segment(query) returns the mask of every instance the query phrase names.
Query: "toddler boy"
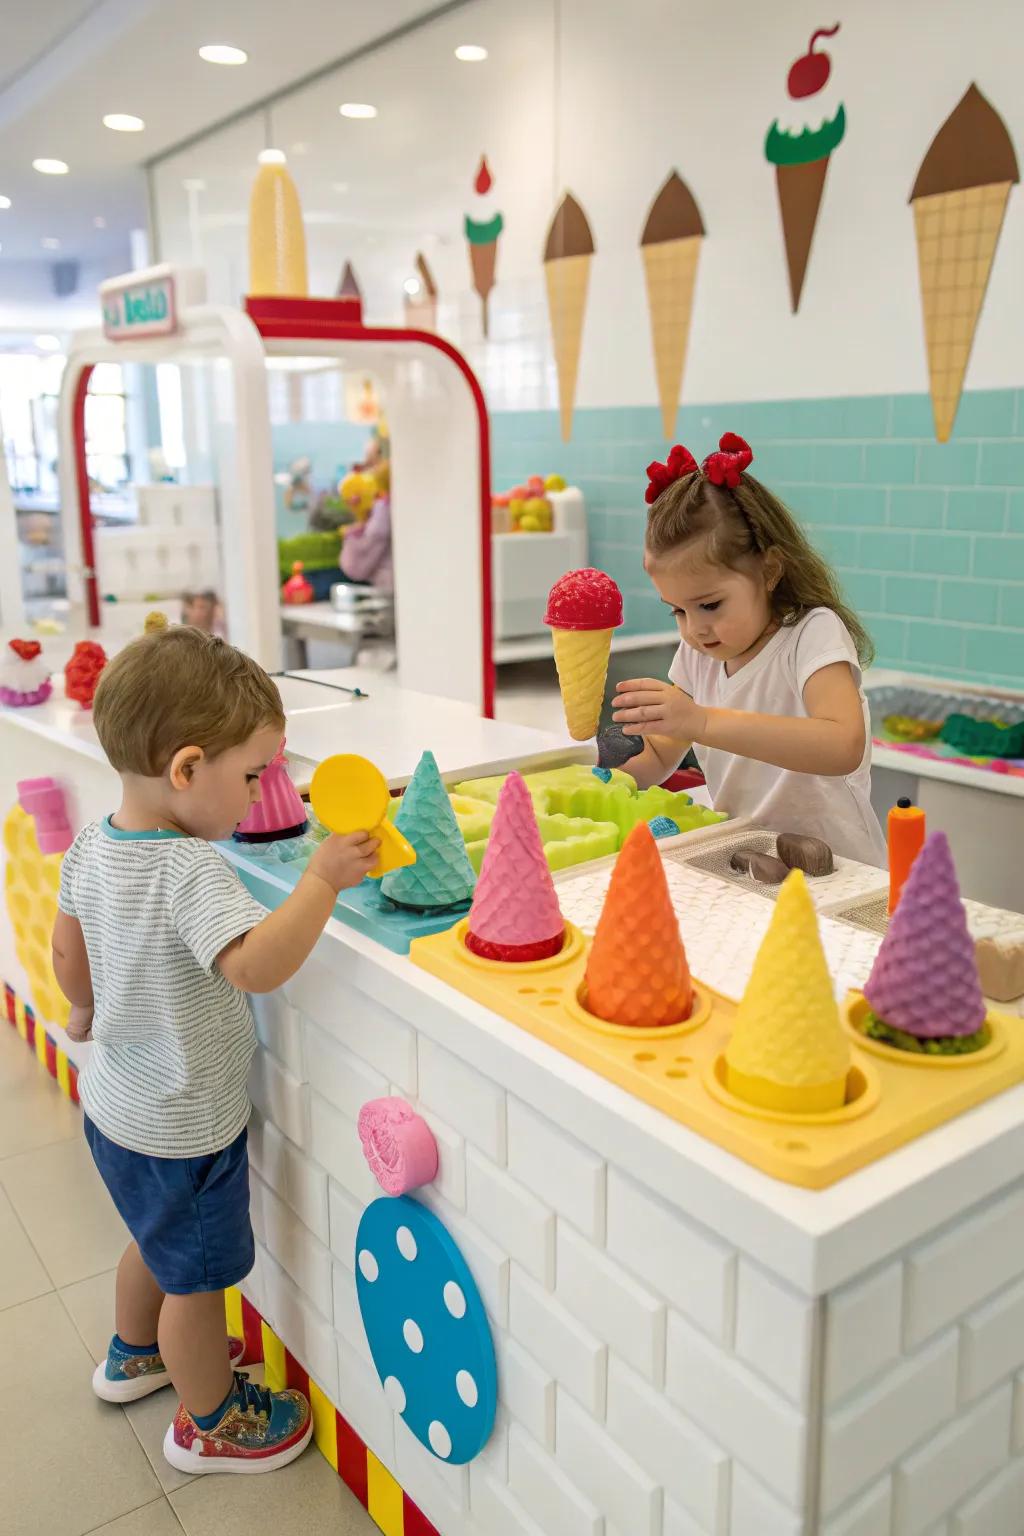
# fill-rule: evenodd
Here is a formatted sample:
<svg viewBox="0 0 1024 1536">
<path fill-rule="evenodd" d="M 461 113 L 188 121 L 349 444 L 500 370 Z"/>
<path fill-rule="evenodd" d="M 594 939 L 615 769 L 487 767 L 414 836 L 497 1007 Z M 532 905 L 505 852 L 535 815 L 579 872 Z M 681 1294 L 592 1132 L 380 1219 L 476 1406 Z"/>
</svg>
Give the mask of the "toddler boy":
<svg viewBox="0 0 1024 1536">
<path fill-rule="evenodd" d="M 255 662 L 217 637 L 191 627 L 173 627 L 133 641 L 103 671 L 93 708 L 96 732 L 122 783 L 121 805 L 113 814 L 84 828 L 64 857 L 53 944 L 54 972 L 73 1009 L 69 1033 L 94 1042 L 79 1084 L 88 1143 L 99 1172 L 133 1238 L 118 1266 L 115 1334 L 92 1385 L 108 1401 L 126 1403 L 173 1382 L 181 1402 L 163 1443 L 166 1458 L 185 1473 L 270 1471 L 298 1457 L 313 1433 L 309 1403 L 298 1391 L 270 1392 L 237 1371 L 245 1346 L 226 1336 L 223 1291 L 248 1275 L 255 1256 L 249 1209 L 246 1078 L 256 1043 L 248 993 L 270 992 L 285 983 L 306 960 L 331 913 L 338 891 L 359 883 L 373 865 L 377 843 L 364 833 L 324 840 L 292 895 L 269 916 L 210 843 L 229 836 L 259 796 L 259 775 L 278 750 L 286 723 L 277 687 Z"/>
</svg>

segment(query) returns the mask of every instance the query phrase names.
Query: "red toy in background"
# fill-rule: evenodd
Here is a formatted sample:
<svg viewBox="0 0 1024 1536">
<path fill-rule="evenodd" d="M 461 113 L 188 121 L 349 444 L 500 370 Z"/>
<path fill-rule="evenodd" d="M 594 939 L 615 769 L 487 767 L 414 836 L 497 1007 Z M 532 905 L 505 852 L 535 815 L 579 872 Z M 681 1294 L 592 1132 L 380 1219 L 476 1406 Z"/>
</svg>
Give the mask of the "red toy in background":
<svg viewBox="0 0 1024 1536">
<path fill-rule="evenodd" d="M 91 708 L 100 675 L 108 659 L 102 646 L 95 642 L 86 640 L 76 643 L 74 651 L 65 668 L 65 694 L 67 698 L 77 700 L 85 710 Z"/>
<path fill-rule="evenodd" d="M 283 585 L 281 589 L 281 597 L 284 604 L 298 605 L 314 602 L 314 593 L 313 588 L 303 574 L 304 567 L 302 561 L 295 561 L 292 567 L 292 575 Z"/>
</svg>

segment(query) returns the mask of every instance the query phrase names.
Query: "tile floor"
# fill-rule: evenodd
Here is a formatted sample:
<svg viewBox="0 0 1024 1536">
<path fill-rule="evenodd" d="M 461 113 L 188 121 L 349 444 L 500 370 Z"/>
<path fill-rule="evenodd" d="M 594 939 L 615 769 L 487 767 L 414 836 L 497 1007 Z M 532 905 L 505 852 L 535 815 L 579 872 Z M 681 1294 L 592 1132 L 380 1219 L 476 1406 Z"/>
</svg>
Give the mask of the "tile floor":
<svg viewBox="0 0 1024 1536">
<path fill-rule="evenodd" d="M 0 1536 L 221 1536 L 247 1530 L 338 1536 L 379 1536 L 377 1528 L 314 1447 L 288 1469 L 262 1477 L 183 1477 L 164 1461 L 160 1445 L 175 1404 L 171 1389 L 123 1409 L 97 1401 L 89 1385 L 94 1363 L 104 1356 L 112 1327 L 114 1269 L 127 1239 L 125 1230 L 93 1168 L 81 1131 L 81 1111 L 67 1101 L 15 1032 L 0 1025 L 0 1362 L 6 1407 L 0 1449 Z"/>
</svg>

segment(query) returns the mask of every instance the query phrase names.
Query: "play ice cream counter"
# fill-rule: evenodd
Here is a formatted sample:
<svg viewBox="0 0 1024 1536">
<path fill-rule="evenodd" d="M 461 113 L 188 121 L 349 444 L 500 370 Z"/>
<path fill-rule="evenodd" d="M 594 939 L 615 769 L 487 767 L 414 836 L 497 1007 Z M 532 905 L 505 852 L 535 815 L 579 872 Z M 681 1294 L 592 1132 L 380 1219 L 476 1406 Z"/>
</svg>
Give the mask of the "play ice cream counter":
<svg viewBox="0 0 1024 1536">
<path fill-rule="evenodd" d="M 448 804 L 490 804 L 492 815 L 474 888 L 464 862 L 448 870 L 464 912 L 399 953 L 338 918 L 287 989 L 258 1000 L 250 1144 L 257 1265 L 227 1309 L 274 1380 L 308 1385 L 317 1413 L 317 1444 L 385 1532 L 448 1536 L 877 1536 L 1019 1536 L 1024 1501 L 1024 1021 L 981 991 L 947 843 L 933 833 L 910 868 L 885 937 L 842 916 L 852 891 L 887 904 L 888 876 L 836 862 L 830 872 L 790 841 L 765 835 L 772 864 L 790 859 L 785 880 L 768 890 L 730 857 L 717 874 L 714 853 L 755 835 L 727 822 L 659 843 L 641 818 L 623 832 L 618 856 L 549 873 L 538 776 L 531 771 L 460 782 Z M 427 769 L 400 834 L 444 819 L 436 777 Z M 391 899 L 423 907 L 430 889 L 408 877 L 417 864 L 396 866 Z M 305 727 L 291 712 L 288 749 Z"/>
</svg>

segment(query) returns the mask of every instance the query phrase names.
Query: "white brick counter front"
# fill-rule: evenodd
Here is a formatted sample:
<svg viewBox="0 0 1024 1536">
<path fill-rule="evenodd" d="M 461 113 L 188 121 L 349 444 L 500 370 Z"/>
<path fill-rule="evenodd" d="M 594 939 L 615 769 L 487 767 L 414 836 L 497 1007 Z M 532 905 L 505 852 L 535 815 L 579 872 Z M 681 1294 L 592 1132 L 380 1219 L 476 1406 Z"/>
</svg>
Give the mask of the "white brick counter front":
<svg viewBox="0 0 1024 1536">
<path fill-rule="evenodd" d="M 284 992 L 256 1003 L 261 1048 L 253 1070 L 251 1149 L 257 1265 L 244 1290 L 346 1418 L 444 1536 L 1022 1536 L 1024 1532 L 1024 1090 L 1016 1090 L 822 1193 L 783 1186 L 732 1158 L 400 959 L 333 922 L 311 960 Z M 422 1448 L 384 1401 L 358 1315 L 353 1267 L 355 1225 L 377 1190 L 361 1154 L 355 1123 L 362 1102 L 389 1093 L 404 1095 L 429 1120 L 440 1150 L 439 1178 L 421 1197 L 444 1220 L 468 1260 L 489 1313 L 499 1366 L 499 1408 L 492 1441 L 468 1468 L 447 1467 Z"/>
<path fill-rule="evenodd" d="M 766 1177 L 350 929 L 332 922 L 310 961 L 283 993 L 259 1001 L 250 1152 L 258 1263 L 244 1288 L 282 1341 L 443 1536 L 1024 1536 L 1024 1087 L 1007 1093 L 820 1193 L 797 1189 Z M 457 1239 L 488 1309 L 499 1366 L 499 1408 L 492 1441 L 468 1468 L 449 1467 L 424 1450 L 386 1404 L 360 1324 L 353 1271 L 356 1223 L 378 1191 L 360 1151 L 355 1120 L 364 1101 L 392 1092 L 407 1098 L 428 1118 L 440 1148 L 439 1178 L 422 1196 Z M 67 788 L 73 827 L 115 806 L 117 786 L 85 722 L 21 710 L 0 715 L 0 805 L 14 804 L 16 779 L 51 774 Z M 0 924 L 0 977 L 27 997 L 8 922 Z M 88 1051 L 45 1022 L 76 1062 Z"/>
</svg>

